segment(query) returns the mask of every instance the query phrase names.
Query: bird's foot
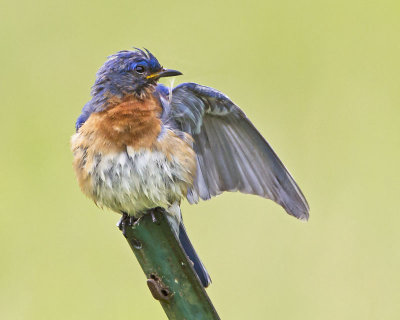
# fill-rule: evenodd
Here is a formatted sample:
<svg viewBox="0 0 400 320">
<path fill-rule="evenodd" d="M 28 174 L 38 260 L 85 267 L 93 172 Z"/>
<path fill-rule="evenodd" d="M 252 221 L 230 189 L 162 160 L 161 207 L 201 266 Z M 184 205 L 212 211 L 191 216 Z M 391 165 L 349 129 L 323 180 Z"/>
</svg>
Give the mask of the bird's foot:
<svg viewBox="0 0 400 320">
<path fill-rule="evenodd" d="M 136 220 L 133 216 L 129 216 L 125 211 L 124 213 L 123 211 L 122 216 L 117 225 L 118 227 L 122 232 L 125 237 L 127 237 L 127 233 L 126 232 L 128 227 L 130 227 L 135 223 L 137 219 Z"/>
<path fill-rule="evenodd" d="M 149 210 L 148 211 L 148 212 L 151 216 L 153 224 L 154 223 L 159 224 L 159 222 L 156 216 L 156 212 L 159 211 L 164 212 L 164 209 L 161 207 L 155 207 L 157 208 L 153 208 Z"/>
</svg>

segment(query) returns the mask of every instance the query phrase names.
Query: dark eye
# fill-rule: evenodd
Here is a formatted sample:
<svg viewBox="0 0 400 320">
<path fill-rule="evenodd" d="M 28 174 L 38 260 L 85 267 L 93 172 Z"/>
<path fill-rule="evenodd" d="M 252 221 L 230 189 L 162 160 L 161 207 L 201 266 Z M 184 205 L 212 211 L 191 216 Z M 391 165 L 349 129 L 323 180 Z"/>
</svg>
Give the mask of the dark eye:
<svg viewBox="0 0 400 320">
<path fill-rule="evenodd" d="M 144 66 L 139 65 L 135 67 L 135 70 L 136 72 L 142 74 L 140 73 L 144 73 L 145 69 Z"/>
</svg>

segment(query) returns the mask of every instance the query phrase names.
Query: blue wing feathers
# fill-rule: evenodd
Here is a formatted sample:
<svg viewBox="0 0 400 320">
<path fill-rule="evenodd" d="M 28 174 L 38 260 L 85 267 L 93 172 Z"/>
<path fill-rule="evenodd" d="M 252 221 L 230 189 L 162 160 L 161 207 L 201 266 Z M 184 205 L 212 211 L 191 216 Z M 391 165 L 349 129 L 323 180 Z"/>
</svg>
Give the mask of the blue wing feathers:
<svg viewBox="0 0 400 320">
<path fill-rule="evenodd" d="M 188 200 L 192 203 L 198 202 L 199 198 L 206 200 L 225 191 L 240 191 L 244 193 L 254 194 L 271 199 L 279 204 L 290 214 L 302 219 L 307 219 L 309 209 L 306 199 L 291 176 L 270 146 L 242 111 L 225 95 L 214 89 L 193 83 L 185 83 L 173 88 L 171 102 L 171 115 L 175 120 L 180 129 L 192 135 L 194 139 L 194 148 L 197 155 L 198 169 L 194 188 L 188 194 Z"/>
<path fill-rule="evenodd" d="M 162 84 L 158 84 L 156 88 L 156 91 L 165 97 L 167 97 L 169 94 L 169 88 L 166 86 Z"/>
<path fill-rule="evenodd" d="M 76 122 L 76 127 L 75 125 L 76 131 L 77 131 L 86 121 L 94 110 L 93 106 L 92 106 L 91 102 L 89 102 L 85 104 L 81 112 L 81 113 Z"/>
</svg>

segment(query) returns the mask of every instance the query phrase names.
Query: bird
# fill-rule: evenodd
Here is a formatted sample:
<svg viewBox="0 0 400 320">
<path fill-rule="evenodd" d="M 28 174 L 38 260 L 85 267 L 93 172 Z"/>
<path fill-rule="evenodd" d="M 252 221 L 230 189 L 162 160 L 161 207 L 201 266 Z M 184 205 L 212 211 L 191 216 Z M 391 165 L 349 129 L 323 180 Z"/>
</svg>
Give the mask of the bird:
<svg viewBox="0 0 400 320">
<path fill-rule="evenodd" d="M 173 88 L 159 83 L 160 78 L 183 75 L 180 71 L 164 68 L 149 50 L 134 48 L 134 50 L 122 50 L 110 56 L 97 72 L 95 82 L 91 89 L 91 99 L 84 106 L 75 124 L 76 131 L 70 140 L 73 154 L 73 166 L 81 191 L 99 206 L 108 208 L 126 217 L 138 219 L 155 208 L 163 208 L 186 254 L 191 261 L 202 285 L 206 288 L 211 282 L 211 278 L 190 241 L 183 223 L 180 207 L 181 201 L 185 199 L 192 205 L 202 200 L 207 200 L 226 191 L 257 195 L 272 200 L 281 206 L 289 214 L 301 220 L 309 220 L 309 204 L 295 181 L 271 147 L 240 108 L 226 95 L 215 89 L 194 83 L 183 83 Z"/>
</svg>

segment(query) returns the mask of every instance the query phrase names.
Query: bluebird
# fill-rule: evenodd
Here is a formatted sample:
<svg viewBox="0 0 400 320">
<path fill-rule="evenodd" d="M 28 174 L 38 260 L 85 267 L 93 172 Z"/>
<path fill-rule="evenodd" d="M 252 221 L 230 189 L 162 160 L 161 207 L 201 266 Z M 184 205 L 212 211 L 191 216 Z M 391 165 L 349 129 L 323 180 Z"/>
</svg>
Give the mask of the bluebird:
<svg viewBox="0 0 400 320">
<path fill-rule="evenodd" d="M 76 132 L 70 140 L 74 157 L 74 168 L 81 190 L 99 206 L 108 208 L 120 214 L 138 219 L 150 210 L 159 207 L 164 208 L 167 216 L 203 285 L 207 287 L 211 281 L 208 273 L 195 251 L 187 235 L 181 216 L 180 203 L 185 197 L 191 205 L 209 199 L 226 191 L 238 191 L 270 199 L 282 206 L 287 213 L 303 220 L 308 220 L 309 209 L 306 199 L 294 180 L 276 154 L 241 109 L 222 93 L 212 88 L 193 83 L 186 83 L 170 88 L 158 83 L 159 78 L 182 75 L 179 71 L 163 68 L 153 54 L 147 50 L 136 49 L 132 51 L 120 51 L 110 57 L 99 70 L 91 92 L 91 100 L 85 104 L 76 123 Z"/>
</svg>

